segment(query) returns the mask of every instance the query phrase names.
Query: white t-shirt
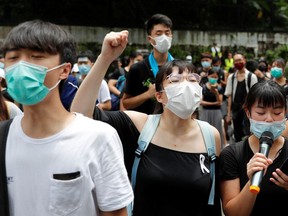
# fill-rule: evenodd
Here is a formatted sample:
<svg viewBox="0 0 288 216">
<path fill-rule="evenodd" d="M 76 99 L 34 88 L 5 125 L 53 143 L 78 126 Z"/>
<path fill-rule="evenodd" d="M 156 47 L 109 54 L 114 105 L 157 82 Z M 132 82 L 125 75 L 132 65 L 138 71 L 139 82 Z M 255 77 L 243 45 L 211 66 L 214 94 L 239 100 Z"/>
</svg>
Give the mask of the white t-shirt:
<svg viewBox="0 0 288 216">
<path fill-rule="evenodd" d="M 55 135 L 46 138 L 38 139 L 32 138 L 25 135 L 21 127 L 21 120 L 23 116 L 19 115 L 15 117 L 10 127 L 7 141 L 6 154 L 7 177 L 10 211 L 12 216 L 24 215 L 35 216 L 67 215 L 72 216 L 91 216 L 99 215 L 99 209 L 106 211 L 111 211 L 125 207 L 133 200 L 133 193 L 124 164 L 122 145 L 116 130 L 108 124 L 90 119 L 80 114 L 77 114 L 75 120 L 67 127 Z"/>
<path fill-rule="evenodd" d="M 111 100 L 111 97 L 108 85 L 106 81 L 106 80 L 103 79 L 101 85 L 99 89 L 98 98 L 97 97 L 98 103 L 104 103 L 109 100 Z"/>
</svg>

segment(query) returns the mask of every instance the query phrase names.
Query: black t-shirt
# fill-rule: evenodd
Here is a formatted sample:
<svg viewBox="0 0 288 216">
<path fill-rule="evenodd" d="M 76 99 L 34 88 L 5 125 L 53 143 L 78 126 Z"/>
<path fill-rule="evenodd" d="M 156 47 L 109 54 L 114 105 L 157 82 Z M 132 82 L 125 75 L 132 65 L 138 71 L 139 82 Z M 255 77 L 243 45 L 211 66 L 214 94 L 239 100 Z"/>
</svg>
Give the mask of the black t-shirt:
<svg viewBox="0 0 288 216">
<path fill-rule="evenodd" d="M 270 182 L 269 178 L 272 177 L 272 172 L 279 168 L 284 161 L 288 156 L 288 142 L 286 139 L 282 150 L 279 155 L 268 168 L 265 175 L 263 176 L 260 187 L 260 191 L 257 196 L 251 216 L 268 215 L 283 215 L 283 212 L 287 212 L 287 205 L 288 191 L 275 185 Z M 219 175 L 220 180 L 232 180 L 238 178 L 240 179 L 240 189 L 242 190 L 246 184 L 248 180 L 247 171 L 247 164 L 254 154 L 250 147 L 247 138 L 244 142 L 240 142 L 235 144 L 231 144 L 225 147 L 220 154 Z"/>
<path fill-rule="evenodd" d="M 148 90 L 148 83 L 155 83 L 155 78 L 150 65 L 149 62 L 148 58 L 143 59 L 145 60 L 139 62 L 132 65 L 126 77 L 126 83 L 125 87 L 124 92 L 129 95 L 134 96 L 140 95 Z M 142 104 L 137 107 L 136 107 L 132 109 L 134 110 L 148 114 L 152 114 L 154 110 L 156 102 L 155 98 L 151 98 L 147 100 Z"/>
<path fill-rule="evenodd" d="M 241 81 L 238 81 L 236 90 L 234 99 L 232 103 L 232 111 L 238 111 L 242 109 L 242 105 L 244 104 L 246 96 L 247 96 L 247 94 L 245 80 Z"/>
<path fill-rule="evenodd" d="M 217 187 L 218 183 L 216 181 L 216 187 L 215 202 L 215 206 L 210 206 L 207 204 L 210 191 L 211 179 L 209 173 L 202 173 L 199 162 L 201 154 L 205 156 L 205 166 L 209 168 L 208 156 L 207 153 L 190 153 L 180 152 L 164 148 L 151 143 L 143 155 L 139 165 L 138 170 L 135 192 L 134 209 L 134 216 L 157 216 L 161 215 L 170 216 L 192 216 L 221 216 L 218 188 Z"/>
<path fill-rule="evenodd" d="M 288 94 L 288 84 L 285 84 L 281 87 L 283 87 L 287 98 Z"/>
<path fill-rule="evenodd" d="M 215 102 L 217 101 L 216 95 L 208 89 L 209 88 L 205 85 L 204 84 L 202 91 L 203 99 L 204 101 Z M 203 108 L 206 109 L 220 109 L 221 107 L 221 105 L 207 105 L 203 105 Z M 217 87 L 219 94 L 222 94 L 223 96 L 223 89 L 219 86 Z"/>
</svg>

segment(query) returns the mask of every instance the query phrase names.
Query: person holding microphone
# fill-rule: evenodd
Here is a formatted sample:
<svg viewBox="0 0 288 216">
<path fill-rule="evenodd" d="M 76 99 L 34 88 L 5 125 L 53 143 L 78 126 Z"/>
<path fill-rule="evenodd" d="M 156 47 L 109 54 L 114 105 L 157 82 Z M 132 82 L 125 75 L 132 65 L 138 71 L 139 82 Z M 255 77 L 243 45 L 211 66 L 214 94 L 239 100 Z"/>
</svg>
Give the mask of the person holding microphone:
<svg viewBox="0 0 288 216">
<path fill-rule="evenodd" d="M 219 173 L 220 185 L 220 191 L 223 209 L 225 216 L 231 215 L 235 216 L 239 215 L 243 216 L 254 215 L 279 215 L 286 211 L 287 207 L 284 203 L 288 196 L 288 176 L 284 173 L 288 171 L 280 168 L 288 156 L 288 142 L 281 134 L 285 129 L 286 115 L 286 96 L 282 87 L 270 80 L 256 83 L 249 92 L 243 106 L 247 116 L 250 121 L 250 127 L 251 135 L 243 141 L 231 144 L 224 148 L 220 155 Z"/>
</svg>

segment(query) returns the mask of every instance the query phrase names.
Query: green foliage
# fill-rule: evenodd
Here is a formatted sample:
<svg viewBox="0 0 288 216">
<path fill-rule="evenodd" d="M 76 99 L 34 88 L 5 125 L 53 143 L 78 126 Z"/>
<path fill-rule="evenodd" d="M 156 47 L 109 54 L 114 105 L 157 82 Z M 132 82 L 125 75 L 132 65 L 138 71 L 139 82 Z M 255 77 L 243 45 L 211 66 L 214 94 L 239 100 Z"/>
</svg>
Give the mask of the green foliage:
<svg viewBox="0 0 288 216">
<path fill-rule="evenodd" d="M 79 43 L 77 46 L 77 51 L 78 53 L 82 51 L 89 50 L 91 50 L 94 54 L 96 58 L 100 53 L 101 51 L 101 46 L 103 45 L 96 42 L 91 43 L 93 42 L 88 43 L 88 42 L 86 43 Z"/>
<path fill-rule="evenodd" d="M 276 51 L 278 55 L 278 56 L 282 58 L 286 61 L 288 60 L 288 45 L 282 45 L 284 46 L 279 46 L 276 50 Z"/>
<path fill-rule="evenodd" d="M 286 62 L 288 59 L 288 45 L 283 45 L 279 46 L 273 50 L 267 50 L 265 56 L 266 60 L 270 63 L 272 63 L 273 60 L 277 58 L 283 58 Z"/>
<path fill-rule="evenodd" d="M 288 24 L 288 4 L 287 0 L 277 0 L 279 1 L 275 1 L 276 11 L 277 9 L 276 14 L 277 16 L 284 21 L 284 23 Z"/>
<path fill-rule="evenodd" d="M 170 52 L 171 52 L 174 58 L 181 59 L 185 59 L 187 55 L 187 51 L 185 51 L 184 47 L 180 45 L 173 45 L 171 48 Z"/>
<path fill-rule="evenodd" d="M 265 58 L 267 62 L 271 63 L 276 57 L 275 52 L 274 51 L 269 49 L 270 50 L 267 50 L 265 55 L 264 58 Z"/>
</svg>

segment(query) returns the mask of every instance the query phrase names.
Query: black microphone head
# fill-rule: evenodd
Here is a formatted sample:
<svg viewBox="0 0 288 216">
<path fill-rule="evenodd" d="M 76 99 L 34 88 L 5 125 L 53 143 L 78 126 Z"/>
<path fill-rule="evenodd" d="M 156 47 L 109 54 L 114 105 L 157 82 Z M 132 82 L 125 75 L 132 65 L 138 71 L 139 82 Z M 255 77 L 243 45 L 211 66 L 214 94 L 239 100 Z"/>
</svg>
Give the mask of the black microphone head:
<svg viewBox="0 0 288 216">
<path fill-rule="evenodd" d="M 274 135 L 269 131 L 264 131 L 261 136 L 260 139 L 260 143 L 267 143 L 270 147 L 272 144 L 274 139 Z"/>
</svg>

